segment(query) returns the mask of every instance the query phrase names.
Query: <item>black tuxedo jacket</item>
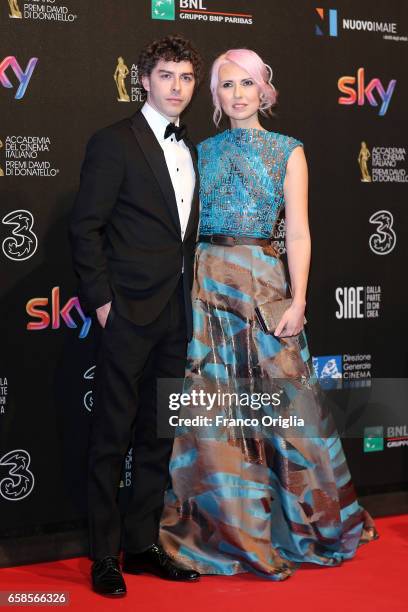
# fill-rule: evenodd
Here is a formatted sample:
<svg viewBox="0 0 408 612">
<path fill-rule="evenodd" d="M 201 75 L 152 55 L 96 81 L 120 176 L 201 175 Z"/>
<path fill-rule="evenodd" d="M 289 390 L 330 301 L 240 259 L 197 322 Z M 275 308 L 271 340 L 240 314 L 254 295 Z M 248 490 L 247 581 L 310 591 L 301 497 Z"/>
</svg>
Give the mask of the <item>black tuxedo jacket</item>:
<svg viewBox="0 0 408 612">
<path fill-rule="evenodd" d="M 79 279 L 80 301 L 88 312 L 112 300 L 115 308 L 121 315 L 140 325 L 148 325 L 159 315 L 177 286 L 184 265 L 183 276 L 188 337 L 192 330 L 191 301 L 192 271 L 198 221 L 198 184 L 197 157 L 194 145 L 184 140 L 190 150 L 196 174 L 196 181 L 190 215 L 184 238 L 182 239 L 176 199 L 163 151 L 142 113 L 138 111 L 132 116 L 99 131 L 90 139 L 81 171 L 81 181 L 70 224 L 70 235 L 75 269 Z"/>
</svg>

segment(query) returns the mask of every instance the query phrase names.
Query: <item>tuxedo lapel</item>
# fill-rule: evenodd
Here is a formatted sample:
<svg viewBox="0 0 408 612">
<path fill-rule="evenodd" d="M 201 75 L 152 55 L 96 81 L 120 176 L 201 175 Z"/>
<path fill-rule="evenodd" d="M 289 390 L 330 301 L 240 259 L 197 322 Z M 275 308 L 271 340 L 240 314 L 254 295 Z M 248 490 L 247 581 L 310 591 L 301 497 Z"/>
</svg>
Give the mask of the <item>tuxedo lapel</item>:
<svg viewBox="0 0 408 612">
<path fill-rule="evenodd" d="M 181 230 L 175 194 L 165 159 L 164 153 L 154 134 L 144 116 L 139 110 L 137 113 L 130 118 L 132 129 L 143 153 L 160 187 L 167 204 L 179 236 L 181 234 Z"/>
<path fill-rule="evenodd" d="M 199 200 L 198 196 L 199 192 L 199 176 L 198 167 L 197 152 L 196 148 L 191 141 L 186 138 L 185 137 L 184 142 L 187 146 L 189 148 L 193 164 L 195 175 L 195 184 L 191 206 L 190 214 L 187 225 L 184 240 L 188 237 L 193 229 L 197 226 L 199 213 Z"/>
</svg>

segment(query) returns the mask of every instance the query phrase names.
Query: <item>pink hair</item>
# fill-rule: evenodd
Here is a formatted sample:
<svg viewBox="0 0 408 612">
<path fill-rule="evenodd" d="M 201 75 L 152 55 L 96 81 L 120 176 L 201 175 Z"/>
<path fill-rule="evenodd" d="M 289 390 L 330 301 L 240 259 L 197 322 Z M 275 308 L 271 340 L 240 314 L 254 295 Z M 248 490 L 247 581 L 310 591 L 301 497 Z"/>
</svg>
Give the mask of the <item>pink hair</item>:
<svg viewBox="0 0 408 612">
<path fill-rule="evenodd" d="M 215 108 L 213 116 L 214 123 L 218 126 L 222 115 L 222 111 L 220 102 L 217 91 L 219 80 L 219 71 L 221 67 L 228 62 L 232 62 L 247 72 L 254 81 L 258 85 L 260 97 L 260 105 L 259 109 L 262 114 L 266 115 L 268 110 L 276 103 L 277 93 L 275 88 L 272 83 L 272 70 L 269 65 L 265 64 L 257 53 L 248 49 L 231 49 L 219 56 L 212 65 L 210 87 Z"/>
</svg>

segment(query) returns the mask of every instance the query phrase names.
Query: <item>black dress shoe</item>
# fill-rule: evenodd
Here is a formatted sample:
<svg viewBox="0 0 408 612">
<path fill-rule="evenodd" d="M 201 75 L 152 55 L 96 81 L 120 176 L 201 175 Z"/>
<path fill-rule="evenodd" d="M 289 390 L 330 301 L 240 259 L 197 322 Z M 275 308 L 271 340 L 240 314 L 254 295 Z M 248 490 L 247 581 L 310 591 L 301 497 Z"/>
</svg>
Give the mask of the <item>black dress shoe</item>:
<svg viewBox="0 0 408 612">
<path fill-rule="evenodd" d="M 161 546 L 154 544 L 150 548 L 143 552 L 139 553 L 125 553 L 123 561 L 123 571 L 127 573 L 136 574 L 140 574 L 145 572 L 150 573 L 165 579 L 177 581 L 196 581 L 201 577 L 199 573 L 193 570 L 182 567 L 174 562 Z"/>
<path fill-rule="evenodd" d="M 119 597 L 126 595 L 126 585 L 121 572 L 118 558 L 113 556 L 108 556 L 100 560 L 95 561 L 92 566 L 92 582 L 93 590 L 101 595 Z"/>
</svg>

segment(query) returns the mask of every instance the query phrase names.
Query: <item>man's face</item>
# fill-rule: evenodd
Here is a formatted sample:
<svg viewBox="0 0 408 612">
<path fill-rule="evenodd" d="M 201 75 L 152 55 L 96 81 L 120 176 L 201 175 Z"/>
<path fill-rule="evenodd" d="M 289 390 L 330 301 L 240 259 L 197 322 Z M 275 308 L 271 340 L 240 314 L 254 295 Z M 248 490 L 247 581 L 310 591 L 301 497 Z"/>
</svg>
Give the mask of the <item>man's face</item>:
<svg viewBox="0 0 408 612">
<path fill-rule="evenodd" d="M 142 76 L 142 82 L 143 86 L 147 92 L 147 101 L 157 110 L 172 121 L 176 119 L 188 105 L 191 100 L 194 90 L 195 81 L 192 63 L 188 61 L 179 61 L 181 62 L 159 60 L 149 76 Z"/>
</svg>

